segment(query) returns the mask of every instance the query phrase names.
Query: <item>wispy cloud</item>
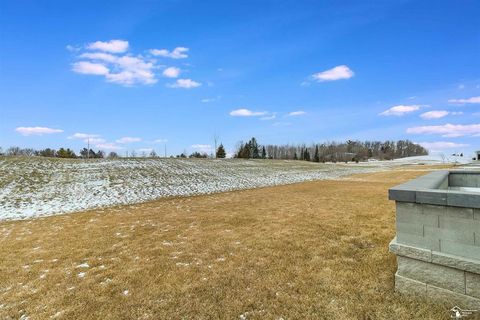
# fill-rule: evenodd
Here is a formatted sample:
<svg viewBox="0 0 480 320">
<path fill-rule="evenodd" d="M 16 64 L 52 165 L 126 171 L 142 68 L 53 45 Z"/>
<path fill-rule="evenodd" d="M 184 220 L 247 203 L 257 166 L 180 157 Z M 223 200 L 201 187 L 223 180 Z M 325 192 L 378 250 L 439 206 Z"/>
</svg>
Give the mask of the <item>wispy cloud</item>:
<svg viewBox="0 0 480 320">
<path fill-rule="evenodd" d="M 68 137 L 68 139 L 77 139 L 81 140 L 86 143 L 91 143 L 89 144 L 95 145 L 102 144 L 106 142 L 106 140 L 101 137 L 101 136 L 97 134 L 80 133 L 76 133 L 71 136 Z"/>
<path fill-rule="evenodd" d="M 452 99 L 448 100 L 449 103 L 454 104 L 458 104 L 462 105 L 467 104 L 480 104 L 480 96 L 475 96 L 477 97 L 473 97 L 464 99 Z"/>
<path fill-rule="evenodd" d="M 74 134 L 68 137 L 68 139 L 87 139 L 98 138 L 101 136 L 97 134 L 81 133 L 74 133 Z"/>
<path fill-rule="evenodd" d="M 435 110 L 433 111 L 429 111 L 421 114 L 420 117 L 424 119 L 437 119 L 442 118 L 450 114 L 450 112 L 449 111 L 441 110 Z"/>
<path fill-rule="evenodd" d="M 379 115 L 386 116 L 402 116 L 409 113 L 416 111 L 420 109 L 420 105 L 398 105 L 390 108 L 380 113 Z"/>
<path fill-rule="evenodd" d="M 244 108 L 239 108 L 241 109 L 232 110 L 230 113 L 231 116 L 248 117 L 258 116 L 262 116 L 267 114 L 267 112 L 261 111 L 252 111 L 248 109 Z"/>
<path fill-rule="evenodd" d="M 276 119 L 276 113 L 273 113 L 273 114 L 266 116 L 260 118 L 260 120 L 272 120 Z"/>
<path fill-rule="evenodd" d="M 164 143 L 168 142 L 168 139 L 164 139 L 160 138 L 162 139 L 157 139 L 152 142 L 154 143 Z"/>
<path fill-rule="evenodd" d="M 152 49 L 148 52 L 155 56 L 166 57 L 174 59 L 180 59 L 187 58 L 188 56 L 187 52 L 189 51 L 189 48 L 183 47 L 176 47 L 176 48 L 171 51 L 170 51 L 166 49 Z"/>
<path fill-rule="evenodd" d="M 65 131 L 61 129 L 56 129 L 45 127 L 18 127 L 14 130 L 18 133 L 24 136 L 29 136 L 36 135 L 40 136 L 43 135 L 61 133 Z"/>
<path fill-rule="evenodd" d="M 304 115 L 307 113 L 304 111 L 298 110 L 300 111 L 293 111 L 288 113 L 287 116 L 299 116 Z"/>
<path fill-rule="evenodd" d="M 221 96 L 216 96 L 218 97 L 207 98 L 201 99 L 201 102 L 204 103 L 214 102 L 217 101 L 221 99 Z"/>
<path fill-rule="evenodd" d="M 476 124 L 464 125 L 461 124 L 457 125 L 451 124 L 448 124 L 432 126 L 421 126 L 409 128 L 407 129 L 407 133 L 416 134 L 425 134 L 440 135 L 443 137 L 450 137 L 473 136 L 480 136 L 480 124 Z"/>
<path fill-rule="evenodd" d="M 201 86 L 201 83 L 195 81 L 191 79 L 177 79 L 175 83 L 167 85 L 168 87 L 173 88 L 181 88 L 188 89 L 195 88 Z"/>
<path fill-rule="evenodd" d="M 87 49 L 93 50 L 97 50 L 106 52 L 117 53 L 122 53 L 127 51 L 129 47 L 129 45 L 128 41 L 122 40 L 112 40 L 104 42 L 102 41 L 98 41 L 91 43 L 87 44 Z"/>
<path fill-rule="evenodd" d="M 124 148 L 114 143 L 100 143 L 95 145 L 96 148 L 110 150 L 120 150 Z"/>
<path fill-rule="evenodd" d="M 190 147 L 195 150 L 201 153 L 208 153 L 206 154 L 213 152 L 213 147 L 211 145 L 207 144 L 195 144 Z"/>
<path fill-rule="evenodd" d="M 340 65 L 331 69 L 316 73 L 311 76 L 313 80 L 320 82 L 331 81 L 341 80 L 344 79 L 348 79 L 354 76 L 354 73 L 348 66 L 344 65 Z"/>
<path fill-rule="evenodd" d="M 435 142 L 419 142 L 420 145 L 431 151 L 436 151 L 448 149 L 453 149 L 457 148 L 468 147 L 469 145 L 467 144 L 451 142 L 441 141 L 437 141 Z"/>
<path fill-rule="evenodd" d="M 142 141 L 142 139 L 137 137 L 123 137 L 121 138 L 116 140 L 116 143 L 123 144 L 133 143 Z"/>
<path fill-rule="evenodd" d="M 179 68 L 175 67 L 168 67 L 163 71 L 163 75 L 166 77 L 171 78 L 177 78 L 180 74 L 181 70 Z"/>
</svg>

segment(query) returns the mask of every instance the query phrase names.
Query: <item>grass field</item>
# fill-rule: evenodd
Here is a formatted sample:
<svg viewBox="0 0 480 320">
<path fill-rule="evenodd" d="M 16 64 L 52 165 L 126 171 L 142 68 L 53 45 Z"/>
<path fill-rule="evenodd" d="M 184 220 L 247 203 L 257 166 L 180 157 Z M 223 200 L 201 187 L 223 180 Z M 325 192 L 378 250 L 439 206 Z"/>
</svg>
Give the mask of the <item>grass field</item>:
<svg viewBox="0 0 480 320">
<path fill-rule="evenodd" d="M 450 305 L 437 304 L 420 298 L 397 295 L 393 290 L 396 265 L 394 256 L 388 252 L 388 244 L 394 235 L 394 204 L 387 200 L 387 188 L 425 173 L 428 167 L 408 167 L 382 172 L 355 175 L 340 181 L 327 180 L 191 197 L 165 199 L 136 205 L 121 206 L 29 220 L 0 222 L 0 319 L 7 319 L 97 319 L 406 319 L 448 319 Z"/>
</svg>

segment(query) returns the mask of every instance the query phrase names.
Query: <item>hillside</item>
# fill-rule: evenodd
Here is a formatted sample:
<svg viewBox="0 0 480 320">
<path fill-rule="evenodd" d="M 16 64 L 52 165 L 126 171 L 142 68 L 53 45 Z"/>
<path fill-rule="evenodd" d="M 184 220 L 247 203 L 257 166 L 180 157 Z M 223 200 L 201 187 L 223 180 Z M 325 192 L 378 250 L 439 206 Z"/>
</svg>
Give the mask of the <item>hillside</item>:
<svg viewBox="0 0 480 320">
<path fill-rule="evenodd" d="M 0 159 L 0 219 L 19 219 L 70 212 L 113 205 L 138 203 L 164 197 L 193 195 L 287 184 L 306 181 L 337 178 L 355 173 L 374 171 L 393 164 L 378 163 L 362 164 L 323 164 L 301 161 L 229 159 L 225 160 L 203 159 L 129 159 L 107 160 L 74 160 L 47 158 L 8 157 Z"/>
</svg>

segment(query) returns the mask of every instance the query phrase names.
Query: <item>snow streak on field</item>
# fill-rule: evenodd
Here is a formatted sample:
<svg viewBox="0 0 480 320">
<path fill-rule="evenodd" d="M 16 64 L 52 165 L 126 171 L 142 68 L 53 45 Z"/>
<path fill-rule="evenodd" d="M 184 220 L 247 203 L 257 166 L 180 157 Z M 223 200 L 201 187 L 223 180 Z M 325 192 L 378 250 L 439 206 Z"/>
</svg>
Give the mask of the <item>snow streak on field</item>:
<svg viewBox="0 0 480 320">
<path fill-rule="evenodd" d="M 71 212 L 110 205 L 135 203 L 170 196 L 185 196 L 284 184 L 321 179 L 332 179 L 355 173 L 377 171 L 384 167 L 384 163 L 357 165 L 353 164 L 347 165 L 321 164 L 301 161 L 249 160 L 231 159 L 227 160 L 199 159 L 132 159 L 110 160 L 71 160 L 40 158 L 0 158 L 0 219 L 18 219 Z"/>
</svg>

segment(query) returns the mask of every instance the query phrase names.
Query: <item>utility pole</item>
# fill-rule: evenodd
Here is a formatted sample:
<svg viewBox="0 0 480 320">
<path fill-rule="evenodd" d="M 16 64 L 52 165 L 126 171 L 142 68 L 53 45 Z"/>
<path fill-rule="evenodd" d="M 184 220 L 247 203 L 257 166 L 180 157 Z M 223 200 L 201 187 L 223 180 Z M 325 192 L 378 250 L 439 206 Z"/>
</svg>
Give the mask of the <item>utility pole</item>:
<svg viewBox="0 0 480 320">
<path fill-rule="evenodd" d="M 214 157 L 216 160 L 217 156 L 217 143 L 219 139 L 219 137 L 217 133 L 214 133 L 214 144 L 215 148 L 214 153 Z"/>
<path fill-rule="evenodd" d="M 87 160 L 89 159 L 89 155 L 90 145 L 89 139 L 90 141 L 89 137 L 87 140 Z"/>
</svg>

